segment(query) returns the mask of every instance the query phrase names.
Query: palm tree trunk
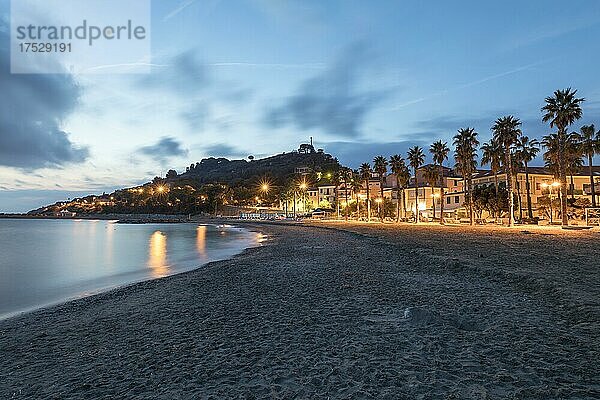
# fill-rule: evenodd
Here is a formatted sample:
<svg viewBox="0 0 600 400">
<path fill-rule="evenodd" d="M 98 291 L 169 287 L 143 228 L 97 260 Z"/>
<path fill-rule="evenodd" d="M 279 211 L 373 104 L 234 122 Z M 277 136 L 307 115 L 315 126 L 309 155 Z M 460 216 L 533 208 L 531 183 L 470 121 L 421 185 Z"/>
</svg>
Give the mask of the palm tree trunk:
<svg viewBox="0 0 600 400">
<path fill-rule="evenodd" d="M 528 164 L 529 163 L 525 162 L 525 166 L 526 184 L 527 207 L 528 211 L 528 217 L 529 219 L 533 219 L 532 205 L 531 198 L 531 193 L 529 176 L 528 169 Z"/>
<path fill-rule="evenodd" d="M 474 213 L 472 187 L 472 180 L 471 175 L 468 179 L 469 197 L 469 207 L 470 221 L 470 225 L 474 225 Z"/>
<path fill-rule="evenodd" d="M 360 219 L 360 200 L 358 192 L 356 194 L 357 211 L 357 220 Z"/>
<path fill-rule="evenodd" d="M 444 210 L 445 196 L 443 172 L 443 167 L 444 166 L 440 165 L 440 173 L 439 171 L 440 179 L 440 201 L 441 199 L 440 208 L 440 224 L 444 226 Z"/>
<path fill-rule="evenodd" d="M 589 170 L 590 184 L 592 200 L 592 207 L 596 208 L 596 196 L 595 189 L 593 171 L 593 167 L 592 165 L 593 161 L 592 156 L 590 153 L 588 156 L 588 166 Z"/>
<path fill-rule="evenodd" d="M 371 209 L 370 208 L 370 192 L 369 185 L 369 181 L 367 178 L 366 185 L 367 203 L 367 222 L 370 222 Z"/>
<path fill-rule="evenodd" d="M 340 218 L 340 214 L 339 197 L 339 191 L 338 186 L 340 185 L 336 185 L 335 189 L 335 193 L 336 211 L 336 219 L 338 219 Z"/>
<path fill-rule="evenodd" d="M 570 175 L 570 186 L 569 188 L 571 192 L 571 199 L 574 200 L 575 200 L 574 189 L 575 191 L 574 178 L 574 177 L 572 173 Z"/>
<path fill-rule="evenodd" d="M 379 208 L 380 218 L 381 222 L 383 222 L 384 214 L 384 205 L 383 201 L 384 195 L 384 180 L 383 173 L 380 177 L 380 194 L 381 202 L 377 204 L 379 204 Z"/>
<path fill-rule="evenodd" d="M 405 219 L 407 214 L 406 205 L 406 193 L 404 187 L 402 189 L 402 193 L 403 211 L 403 216 Z"/>
<path fill-rule="evenodd" d="M 435 186 L 434 184 L 431 188 L 432 196 L 432 201 L 433 215 L 433 219 L 437 218 L 436 217 L 435 202 L 434 190 Z"/>
<path fill-rule="evenodd" d="M 400 185 L 397 179 L 397 215 L 397 221 L 395 222 L 399 223 L 400 221 Z"/>
<path fill-rule="evenodd" d="M 498 215 L 500 212 L 500 206 L 499 208 L 500 202 L 500 197 L 498 194 L 498 171 L 494 170 L 494 189 L 496 193 L 496 209 L 498 210 L 498 214 L 494 213 L 494 218 L 496 218 L 500 215 Z"/>
<path fill-rule="evenodd" d="M 514 201 L 513 190 L 512 167 L 512 163 L 510 151 L 510 148 L 507 147 L 505 150 L 506 158 L 506 165 L 505 165 L 507 176 L 507 183 L 509 202 L 509 227 L 514 226 Z"/>
<path fill-rule="evenodd" d="M 417 172 L 415 168 L 415 223 L 418 223 L 419 221 L 419 214 L 418 195 L 418 191 L 419 187 L 418 184 Z"/>
<path fill-rule="evenodd" d="M 561 214 L 562 226 L 568 226 L 567 203 L 567 178 L 566 167 L 564 157 L 564 147 L 562 143 L 565 135 L 564 130 L 560 130 L 559 133 L 563 138 L 560 141 L 560 146 L 558 154 L 558 158 L 560 181 L 561 185 L 560 189 L 561 197 Z"/>
<path fill-rule="evenodd" d="M 516 186 L 518 199 L 519 215 L 521 221 L 523 218 L 522 207 L 521 188 L 520 184 L 518 180 L 518 173 L 517 171 L 516 182 L 515 181 Z"/>
<path fill-rule="evenodd" d="M 345 204 L 346 202 L 345 211 L 345 220 L 348 221 L 348 214 L 349 210 L 348 197 L 347 182 L 345 182 Z"/>
</svg>

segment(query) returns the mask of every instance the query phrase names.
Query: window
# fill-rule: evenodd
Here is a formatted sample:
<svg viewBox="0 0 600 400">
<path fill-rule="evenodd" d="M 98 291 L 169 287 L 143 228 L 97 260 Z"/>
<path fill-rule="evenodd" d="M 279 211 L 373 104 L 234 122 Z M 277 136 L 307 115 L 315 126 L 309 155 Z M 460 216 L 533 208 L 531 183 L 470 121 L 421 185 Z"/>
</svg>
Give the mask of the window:
<svg viewBox="0 0 600 400">
<path fill-rule="evenodd" d="M 447 204 L 451 204 L 451 197 L 447 197 L 446 200 Z"/>
<path fill-rule="evenodd" d="M 459 199 L 460 197 L 459 196 L 455 196 L 454 200 L 455 204 L 458 204 L 459 203 Z"/>
</svg>

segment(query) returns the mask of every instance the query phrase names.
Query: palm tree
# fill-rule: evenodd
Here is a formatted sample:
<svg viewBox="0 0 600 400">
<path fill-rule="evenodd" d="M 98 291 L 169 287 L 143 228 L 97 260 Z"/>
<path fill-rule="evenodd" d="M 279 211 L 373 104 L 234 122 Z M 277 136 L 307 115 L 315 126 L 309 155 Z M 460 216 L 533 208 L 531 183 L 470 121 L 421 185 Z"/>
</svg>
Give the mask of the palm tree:
<svg viewBox="0 0 600 400">
<path fill-rule="evenodd" d="M 433 157 L 434 164 L 438 166 L 439 172 L 440 194 L 440 224 L 444 225 L 444 209 L 445 195 L 443 170 L 443 166 L 444 162 L 448 160 L 448 155 L 450 150 L 447 145 L 447 143 L 440 140 L 438 140 L 431 145 L 429 150 Z M 435 206 L 434 211 L 435 213 Z"/>
<path fill-rule="evenodd" d="M 424 164 L 425 156 L 423 152 L 423 149 L 417 146 L 413 146 L 415 147 L 410 148 L 407 155 L 407 158 L 411 167 L 413 168 L 415 179 L 415 223 L 419 223 L 419 213 L 418 192 L 419 188 L 418 183 L 418 176 L 417 172 L 420 167 Z"/>
<path fill-rule="evenodd" d="M 596 195 L 593 171 L 593 158 L 596 154 L 600 154 L 600 131 L 596 132 L 594 124 L 581 127 L 581 132 L 579 136 L 579 141 L 583 155 L 587 157 L 588 161 L 588 171 L 590 180 L 590 184 L 592 200 L 592 207 L 596 208 Z"/>
<path fill-rule="evenodd" d="M 424 178 L 427 183 L 431 186 L 432 201 L 433 207 L 433 217 L 435 220 L 435 196 L 434 189 L 439 179 L 439 172 L 437 166 L 429 164 L 425 167 L 424 172 Z"/>
<path fill-rule="evenodd" d="M 470 223 L 472 225 L 474 224 L 473 201 L 472 178 L 473 174 L 476 170 L 477 164 L 477 148 L 479 144 L 477 137 L 478 134 L 474 128 L 461 128 L 454 137 L 455 155 L 455 168 L 460 172 L 463 177 L 463 181 L 465 184 L 465 194 L 468 194 L 469 213 Z"/>
<path fill-rule="evenodd" d="M 370 188 L 369 184 L 372 172 L 371 166 L 367 163 L 362 163 L 359 169 L 360 175 L 363 180 L 364 181 L 366 186 L 367 206 L 367 221 L 370 222 L 370 217 L 371 213 L 370 208 Z"/>
<path fill-rule="evenodd" d="M 541 110 L 543 114 L 542 121 L 548 122 L 551 128 L 557 127 L 556 160 L 561 186 L 560 190 L 561 194 L 561 202 L 562 226 L 568 225 L 567 205 L 566 200 L 567 193 L 566 182 L 566 172 L 565 145 L 567 141 L 567 128 L 582 116 L 581 104 L 585 99 L 575 97 L 578 90 L 567 89 L 563 90 L 556 90 L 552 96 L 545 99 L 545 104 Z"/>
<path fill-rule="evenodd" d="M 392 172 L 395 176 L 397 187 L 397 222 L 401 221 L 400 220 L 400 207 L 401 197 L 403 197 L 404 188 L 401 184 L 401 176 L 403 172 L 406 167 L 405 161 L 403 157 L 399 155 L 391 155 L 390 158 L 390 166 Z"/>
<path fill-rule="evenodd" d="M 495 192 L 496 204 L 499 204 L 499 197 L 498 174 L 502 167 L 503 150 L 493 138 L 488 142 L 484 143 L 481 147 L 482 153 L 481 165 L 484 166 L 489 164 L 492 172 L 494 176 L 494 184 Z"/>
<path fill-rule="evenodd" d="M 504 151 L 504 168 L 507 175 L 507 187 L 509 199 L 509 226 L 514 226 L 514 193 L 512 160 L 514 147 L 516 144 L 521 134 L 521 130 L 520 127 L 521 123 L 519 119 L 512 116 L 505 116 L 497 119 L 491 129 L 494 134 L 494 138 Z"/>
<path fill-rule="evenodd" d="M 384 189 L 385 175 L 387 171 L 388 162 L 386 158 L 382 156 L 378 156 L 373 159 L 374 167 L 374 171 L 378 174 L 380 182 L 380 197 L 382 201 L 384 197 Z M 383 223 L 383 207 L 381 207 L 381 202 L 379 208 L 380 219 Z"/>
<path fill-rule="evenodd" d="M 519 161 L 523 163 L 525 171 L 526 183 L 526 192 L 528 216 L 529 219 L 533 219 L 533 215 L 531 197 L 531 192 L 528 165 L 537 155 L 540 150 L 540 143 L 535 139 L 529 139 L 529 137 L 523 135 L 518 141 L 516 145 L 517 150 L 516 154 Z"/>
</svg>

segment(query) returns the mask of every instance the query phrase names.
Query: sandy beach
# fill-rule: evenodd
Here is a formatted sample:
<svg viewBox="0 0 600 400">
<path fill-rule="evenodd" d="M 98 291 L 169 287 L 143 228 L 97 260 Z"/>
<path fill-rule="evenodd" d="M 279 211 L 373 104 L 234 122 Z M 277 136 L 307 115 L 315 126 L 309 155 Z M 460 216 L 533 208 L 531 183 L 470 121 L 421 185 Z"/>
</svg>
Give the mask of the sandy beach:
<svg viewBox="0 0 600 400">
<path fill-rule="evenodd" d="M 600 232 L 563 232 L 559 230 L 507 229 L 338 223 L 318 223 L 312 226 L 239 222 L 268 236 L 268 241 L 229 260 L 216 262 L 191 272 L 142 283 L 24 315 L 0 322 L 0 398 L 126 398 L 130 399 L 263 398 L 506 399 L 600 399 Z"/>
</svg>

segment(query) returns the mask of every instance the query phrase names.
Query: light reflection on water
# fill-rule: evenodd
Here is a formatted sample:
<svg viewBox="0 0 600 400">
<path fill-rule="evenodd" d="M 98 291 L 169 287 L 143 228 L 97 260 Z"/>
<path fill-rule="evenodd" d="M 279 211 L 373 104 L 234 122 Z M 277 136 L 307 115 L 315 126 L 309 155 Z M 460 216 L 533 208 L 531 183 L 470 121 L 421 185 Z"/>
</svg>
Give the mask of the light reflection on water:
<svg viewBox="0 0 600 400">
<path fill-rule="evenodd" d="M 153 278 L 165 277 L 169 272 L 169 267 L 167 264 L 167 236 L 157 229 L 150 237 L 149 244 L 149 253 L 148 266 L 151 270 L 151 274 Z"/>
<path fill-rule="evenodd" d="M 143 280 L 157 278 L 190 270 L 209 262 L 231 257 L 247 247 L 258 245 L 261 240 L 260 234 L 229 226 L 218 226 L 191 224 L 148 224 L 134 225 L 118 224 L 113 221 L 67 220 L 22 220 L 0 219 L 0 319 L 14 313 L 94 293 L 111 288 Z"/>
<path fill-rule="evenodd" d="M 205 225 L 201 225 L 196 228 L 196 244 L 197 250 L 200 255 L 204 257 L 206 256 L 206 231 L 207 227 Z"/>
</svg>

